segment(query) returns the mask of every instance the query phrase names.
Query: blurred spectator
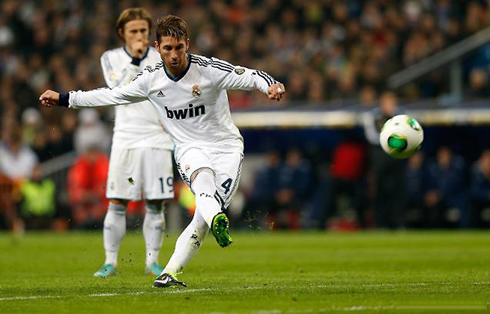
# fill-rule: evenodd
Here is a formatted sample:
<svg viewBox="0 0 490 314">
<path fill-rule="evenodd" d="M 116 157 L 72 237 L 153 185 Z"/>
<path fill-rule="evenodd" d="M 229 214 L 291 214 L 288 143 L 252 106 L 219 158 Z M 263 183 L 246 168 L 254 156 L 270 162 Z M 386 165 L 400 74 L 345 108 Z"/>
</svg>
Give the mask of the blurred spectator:
<svg viewBox="0 0 490 314">
<path fill-rule="evenodd" d="M 78 154 L 85 154 L 90 148 L 97 147 L 104 152 L 109 150 L 111 140 L 109 131 L 107 129 L 100 120 L 98 112 L 94 109 L 84 109 L 79 112 L 80 125 L 76 128 L 74 142 L 75 148 Z"/>
<path fill-rule="evenodd" d="M 55 205 L 56 199 L 56 194 L 54 182 L 51 179 L 43 178 L 40 167 L 36 166 L 33 170 L 31 179 L 23 183 L 20 187 L 21 200 L 19 208 L 20 210 L 20 214 L 24 221 L 27 229 L 50 229 L 52 225 L 52 220 L 55 214 L 56 209 Z"/>
<path fill-rule="evenodd" d="M 0 143 L 0 171 L 16 182 L 20 182 L 26 179 L 29 179 L 35 166 L 38 162 L 38 159 L 35 153 L 27 145 L 23 144 L 21 131 L 18 127 L 14 127 L 14 129 L 8 138 L 4 141 Z"/>
<path fill-rule="evenodd" d="M 18 217 L 14 203 L 14 183 L 9 177 L 5 175 L 0 172 L 0 227 L 4 227 L 9 229 L 16 235 L 21 235 L 24 229 L 24 225 L 22 220 Z"/>
<path fill-rule="evenodd" d="M 70 168 L 68 176 L 68 187 L 69 201 L 72 211 L 74 226 L 78 228 L 93 228 L 102 226 L 103 219 L 105 215 L 108 204 L 105 194 L 109 161 L 107 155 L 100 150 L 97 146 L 87 147 L 86 152 L 78 157 L 74 165 Z"/>
<path fill-rule="evenodd" d="M 365 181 L 364 183 L 366 152 L 365 145 L 354 136 L 338 145 L 334 150 L 330 169 L 330 173 L 328 187 L 325 192 L 326 204 L 324 221 L 327 221 L 338 213 L 338 205 L 340 197 L 347 197 L 349 203 L 348 206 L 354 210 L 356 214 L 356 220 L 349 221 L 349 228 L 353 228 L 366 227 L 365 214 Z"/>
<path fill-rule="evenodd" d="M 425 196 L 425 204 L 427 212 L 425 220 L 427 227 L 467 227 L 468 223 L 467 192 L 466 184 L 465 165 L 464 161 L 460 156 L 454 155 L 451 149 L 447 147 L 441 147 L 437 152 L 436 161 L 431 164 L 429 168 L 429 184 L 428 191 Z"/>
<path fill-rule="evenodd" d="M 380 96 L 379 107 L 374 109 L 365 116 L 364 121 L 364 131 L 369 144 L 369 171 L 368 186 L 371 186 L 373 190 L 369 191 L 373 204 L 375 215 L 376 226 L 379 228 L 404 228 L 404 223 L 403 218 L 405 210 L 403 194 L 404 190 L 405 161 L 393 158 L 386 154 L 382 149 L 379 142 L 379 134 L 385 122 L 392 117 L 401 113 L 397 103 L 397 97 L 393 92 L 387 91 Z"/>
<path fill-rule="evenodd" d="M 281 159 L 279 153 L 276 151 L 270 151 L 267 155 L 266 160 L 266 164 L 256 172 L 252 191 L 244 211 L 244 221 L 248 223 L 248 226 L 257 228 L 262 220 L 267 217 L 268 222 L 274 221 L 268 217 L 276 215 L 276 207 L 274 197 L 278 188 L 279 174 Z M 274 225 L 268 227 L 274 228 Z"/>
<path fill-rule="evenodd" d="M 480 159 L 475 164 L 473 168 L 471 180 L 471 205 L 470 226 L 478 228 L 486 228 L 490 227 L 490 150 L 486 150 L 481 155 Z"/>
<path fill-rule="evenodd" d="M 23 142 L 31 146 L 35 139 L 37 132 L 41 131 L 43 120 L 42 122 L 42 117 L 40 113 L 37 109 L 31 108 L 27 108 L 22 114 Z"/>
<path fill-rule="evenodd" d="M 52 125 L 46 129 L 46 148 L 45 148 L 50 159 L 61 155 L 67 152 L 63 146 L 61 128 L 57 125 L 54 124 Z"/>
<path fill-rule="evenodd" d="M 77 118 L 76 111 L 66 110 L 63 114 L 61 120 L 61 130 L 62 134 L 61 137 L 61 141 L 62 153 L 66 153 L 70 152 L 74 150 L 74 135 L 76 130 L 77 124 Z"/>
<path fill-rule="evenodd" d="M 374 87 L 369 85 L 365 85 L 367 86 L 362 87 L 360 91 L 359 102 L 360 106 L 367 108 L 375 107 L 377 99 L 377 95 L 376 91 Z"/>
<path fill-rule="evenodd" d="M 488 75 L 484 70 L 480 69 L 474 69 L 470 72 L 469 81 L 469 88 L 467 92 L 467 99 L 482 99 L 490 97 L 490 86 L 488 83 Z"/>
<path fill-rule="evenodd" d="M 287 228 L 291 230 L 299 230 L 301 226 L 300 215 L 301 209 L 303 209 L 307 200 L 312 176 L 311 166 L 307 160 L 303 159 L 302 153 L 297 149 L 292 149 L 287 152 L 285 161 L 278 171 L 278 176 L 277 189 L 274 194 L 274 205 L 273 210 L 269 211 L 268 222 L 272 224 L 273 229 Z"/>
<path fill-rule="evenodd" d="M 405 188 L 405 198 L 407 202 L 407 209 L 405 218 L 406 220 L 407 227 L 420 228 L 425 226 L 425 211 L 424 198 L 428 188 L 429 173 L 425 161 L 424 155 L 422 152 L 418 152 L 409 158 L 405 178 L 406 183 Z"/>
</svg>

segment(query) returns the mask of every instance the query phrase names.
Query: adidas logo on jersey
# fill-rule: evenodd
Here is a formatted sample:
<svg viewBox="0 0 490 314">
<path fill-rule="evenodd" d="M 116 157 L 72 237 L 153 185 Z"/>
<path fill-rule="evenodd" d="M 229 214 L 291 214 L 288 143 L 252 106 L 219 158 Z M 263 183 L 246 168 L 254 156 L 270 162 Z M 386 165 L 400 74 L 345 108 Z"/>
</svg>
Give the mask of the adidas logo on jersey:
<svg viewBox="0 0 490 314">
<path fill-rule="evenodd" d="M 175 119 L 174 118 L 178 120 L 183 119 L 196 117 L 202 114 L 205 114 L 205 107 L 204 105 L 196 106 L 195 108 L 193 104 L 189 104 L 189 107 L 185 109 L 172 110 L 165 106 L 166 114 L 167 114 L 167 118 L 171 119 Z"/>
<path fill-rule="evenodd" d="M 165 94 L 160 90 L 157 95 L 157 97 L 165 97 Z"/>
</svg>

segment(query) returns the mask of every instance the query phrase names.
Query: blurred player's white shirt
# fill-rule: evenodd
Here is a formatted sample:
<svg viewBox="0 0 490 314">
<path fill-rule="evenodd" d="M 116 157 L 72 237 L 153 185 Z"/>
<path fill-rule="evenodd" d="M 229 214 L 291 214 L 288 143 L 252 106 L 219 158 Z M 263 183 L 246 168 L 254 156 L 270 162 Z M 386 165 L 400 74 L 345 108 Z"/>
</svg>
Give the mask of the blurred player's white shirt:
<svg viewBox="0 0 490 314">
<path fill-rule="evenodd" d="M 243 152 L 243 138 L 232 120 L 226 90 L 231 89 L 240 89 L 245 90 L 258 89 L 267 95 L 269 86 L 277 82 L 265 72 L 234 66 L 221 60 L 189 54 L 189 65 L 180 77 L 172 77 L 161 62 L 154 67 L 148 67 L 142 72 L 129 84 L 119 88 L 110 89 L 100 89 L 87 92 L 70 92 L 69 101 L 69 108 L 122 105 L 147 99 L 154 105 L 163 124 L 174 140 L 175 146 L 175 153 L 177 158 L 190 148 L 194 147 L 227 152 Z"/>
<path fill-rule="evenodd" d="M 115 108 L 115 120 L 113 140 L 112 146 L 127 149 L 145 147 L 159 148 L 173 150 L 173 143 L 168 133 L 164 131 L 154 107 L 148 100 L 143 100 L 137 103 L 124 106 L 119 106 Z M 107 51 L 101 56 L 101 63 L 105 80 L 109 88 L 119 87 L 127 84 L 140 72 L 148 65 L 154 65 L 161 61 L 159 53 L 151 46 L 144 56 L 139 66 L 131 64 L 132 58 L 125 48 L 119 48 Z"/>
</svg>

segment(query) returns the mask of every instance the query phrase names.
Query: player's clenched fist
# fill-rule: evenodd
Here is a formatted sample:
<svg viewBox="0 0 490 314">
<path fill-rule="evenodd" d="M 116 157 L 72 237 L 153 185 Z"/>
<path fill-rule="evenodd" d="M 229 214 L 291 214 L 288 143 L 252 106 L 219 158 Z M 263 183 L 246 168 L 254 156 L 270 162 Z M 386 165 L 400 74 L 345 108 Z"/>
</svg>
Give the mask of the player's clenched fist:
<svg viewBox="0 0 490 314">
<path fill-rule="evenodd" d="M 57 106 L 59 102 L 59 98 L 60 94 L 56 92 L 51 90 L 47 90 L 41 95 L 39 99 L 41 103 L 43 106 L 48 107 Z"/>
<path fill-rule="evenodd" d="M 277 84 L 272 84 L 268 89 L 268 95 L 269 99 L 273 99 L 279 101 L 282 97 L 285 91 L 285 88 L 283 84 L 281 83 L 275 83 Z"/>
</svg>

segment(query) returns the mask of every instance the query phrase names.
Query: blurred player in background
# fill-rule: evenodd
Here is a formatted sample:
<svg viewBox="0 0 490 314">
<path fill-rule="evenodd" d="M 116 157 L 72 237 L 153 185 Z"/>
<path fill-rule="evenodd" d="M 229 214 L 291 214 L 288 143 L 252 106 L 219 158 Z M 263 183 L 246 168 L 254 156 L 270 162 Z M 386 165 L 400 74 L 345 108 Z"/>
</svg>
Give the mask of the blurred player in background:
<svg viewBox="0 0 490 314">
<path fill-rule="evenodd" d="M 220 247 L 230 246 L 233 242 L 229 232 L 229 220 L 222 210 L 228 206 L 238 184 L 243 156 L 243 138 L 232 120 L 226 90 L 233 89 L 245 90 L 258 89 L 272 99 L 279 101 L 285 91 L 284 85 L 278 82 L 264 72 L 235 66 L 215 58 L 208 58 L 188 53 L 190 46 L 186 22 L 178 17 L 169 15 L 160 19 L 157 26 L 155 47 L 160 54 L 163 61 L 152 68 L 147 68 L 129 84 L 120 88 L 94 90 L 86 92 L 79 91 L 62 94 L 49 90 L 41 95 L 40 100 L 44 106 L 62 105 L 72 108 L 123 105 L 148 99 L 156 108 L 160 117 L 175 143 L 175 155 L 179 172 L 196 196 L 196 209 L 193 219 L 177 240 L 175 251 L 164 270 L 154 282 L 154 287 L 185 286 L 183 282 L 178 281 L 176 274 L 180 272 L 197 253 L 210 228 Z"/>
<path fill-rule="evenodd" d="M 159 251 L 162 244 L 165 226 L 164 209 L 164 199 L 173 199 L 172 140 L 164 130 L 152 105 L 146 100 L 136 100 L 137 104 L 116 107 L 114 133 L 110 159 L 106 196 L 111 201 L 105 218 L 103 235 L 106 259 L 104 264 L 93 276 L 98 277 L 107 277 L 115 274 L 119 247 L 126 230 L 126 209 L 130 200 L 139 200 L 144 199 L 146 212 L 143 225 L 143 231 L 146 247 L 146 274 L 158 275 L 164 269 L 158 262 Z M 117 33 L 124 43 L 123 47 L 107 51 L 101 56 L 101 63 L 105 80 L 109 88 L 121 87 L 127 84 L 148 65 L 153 65 L 161 61 L 160 56 L 156 50 L 148 45 L 152 21 L 150 14 L 142 8 L 128 8 L 121 13 L 116 24 Z"/>
<path fill-rule="evenodd" d="M 368 113 L 363 120 L 364 126 L 364 133 L 369 144 L 369 167 L 370 174 L 369 185 L 373 187 L 371 193 L 377 228 L 390 229 L 399 229 L 404 227 L 405 202 L 404 201 L 404 180 L 406 161 L 393 158 L 386 154 L 381 148 L 379 138 L 381 130 L 385 122 L 395 116 L 404 112 L 399 108 L 397 95 L 391 91 L 384 91 L 380 97 L 379 102 L 379 107 L 375 108 Z"/>
</svg>

